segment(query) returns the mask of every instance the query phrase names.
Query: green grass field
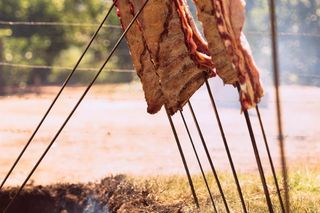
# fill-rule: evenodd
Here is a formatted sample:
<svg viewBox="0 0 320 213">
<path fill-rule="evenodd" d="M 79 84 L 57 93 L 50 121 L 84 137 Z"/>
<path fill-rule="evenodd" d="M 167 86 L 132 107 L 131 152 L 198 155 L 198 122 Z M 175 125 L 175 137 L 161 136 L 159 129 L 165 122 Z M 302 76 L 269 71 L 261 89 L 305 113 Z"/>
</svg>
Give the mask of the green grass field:
<svg viewBox="0 0 320 213">
<path fill-rule="evenodd" d="M 320 167 L 316 168 L 301 168 L 291 169 L 289 179 L 290 189 L 290 200 L 291 212 L 304 212 L 313 213 L 320 212 Z M 147 178 L 143 180 L 138 180 L 134 177 L 129 179 L 134 182 L 137 187 L 142 187 L 151 192 L 150 194 L 161 203 L 165 205 L 183 205 L 183 212 L 197 212 L 193 200 L 186 177 L 180 176 L 172 176 L 162 177 Z M 239 176 L 241 186 L 243 190 L 245 200 L 249 212 L 259 213 L 268 212 L 263 191 L 258 173 L 243 174 L 242 172 Z M 220 180 L 230 208 L 234 212 L 243 212 L 232 174 L 220 174 Z M 209 198 L 208 193 L 203 181 L 202 176 L 198 175 L 193 177 L 196 190 L 201 206 L 199 212 L 212 212 L 213 210 L 211 202 Z M 208 173 L 207 175 L 217 207 L 221 212 L 225 212 L 224 206 L 212 175 Z M 280 206 L 272 176 L 270 174 L 267 179 L 275 212 L 280 212 Z M 283 189 L 281 189 L 282 193 L 283 196 Z"/>
</svg>

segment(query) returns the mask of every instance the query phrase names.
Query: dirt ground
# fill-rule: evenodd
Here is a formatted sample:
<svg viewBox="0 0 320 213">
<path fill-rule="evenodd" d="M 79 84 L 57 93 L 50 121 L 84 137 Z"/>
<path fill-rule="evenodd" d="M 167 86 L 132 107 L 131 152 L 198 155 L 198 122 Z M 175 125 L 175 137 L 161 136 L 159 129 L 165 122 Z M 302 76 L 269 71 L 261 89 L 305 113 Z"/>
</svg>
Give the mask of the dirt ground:
<svg viewBox="0 0 320 213">
<path fill-rule="evenodd" d="M 163 110 L 156 115 L 147 115 L 146 110 L 146 104 L 139 84 L 97 86 L 88 94 L 31 179 L 34 184 L 46 184 L 72 182 L 73 183 L 99 180 L 107 175 L 126 174 L 141 176 L 158 175 L 185 174 L 174 138 L 166 116 Z M 283 117 L 285 132 L 286 150 L 289 166 L 318 163 L 320 150 L 320 88 L 312 87 L 282 86 Z M 41 94 L 29 94 L 0 97 L 0 181 L 4 177 L 20 151 L 28 140 L 59 88 L 55 87 L 41 88 Z M 240 112 L 235 89 L 230 87 L 222 88 L 221 82 L 211 82 L 218 105 L 221 118 L 237 170 L 248 172 L 257 172 L 255 161 L 252 148 L 244 118 Z M 21 184 L 70 111 L 84 89 L 83 87 L 69 87 L 61 97 L 28 150 L 8 181 L 8 185 Z M 215 165 L 219 171 L 230 171 L 225 150 L 206 90 L 203 88 L 191 99 Z M 266 96 L 261 106 L 261 110 L 273 157 L 279 167 L 279 152 L 278 148 L 275 104 L 273 96 L 274 92 L 272 88 L 267 87 Z M 192 174 L 200 172 L 193 153 L 181 119 L 178 114 L 173 117 L 190 167 Z M 192 134 L 206 171 L 210 168 L 190 113 L 186 106 L 184 112 Z M 270 171 L 262 138 L 255 111 L 250 112 L 258 145 L 266 172 Z"/>
<path fill-rule="evenodd" d="M 118 176 L 105 178 L 98 183 L 80 184 L 56 184 L 44 187 L 42 186 L 27 186 L 18 198 L 10 207 L 7 212 L 12 213 L 22 212 L 25 213 L 77 213 L 82 212 L 86 213 L 107 212 L 117 212 L 121 213 L 136 212 L 154 212 L 177 213 L 181 211 L 183 205 L 181 202 L 174 205 L 166 205 L 160 204 L 154 196 L 146 189 L 140 189 L 135 186 L 122 175 Z M 10 196 L 15 193 L 15 188 L 14 188 L 0 192 L 0 210 L 4 209 L 10 200 Z"/>
</svg>

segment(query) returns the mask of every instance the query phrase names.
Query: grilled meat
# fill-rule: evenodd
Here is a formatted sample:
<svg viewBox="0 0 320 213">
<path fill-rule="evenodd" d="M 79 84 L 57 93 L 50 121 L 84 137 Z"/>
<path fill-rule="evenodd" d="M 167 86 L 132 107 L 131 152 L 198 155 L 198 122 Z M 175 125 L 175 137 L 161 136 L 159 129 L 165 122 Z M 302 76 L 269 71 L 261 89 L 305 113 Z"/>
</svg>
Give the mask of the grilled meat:
<svg viewBox="0 0 320 213">
<path fill-rule="evenodd" d="M 211 56 L 218 75 L 223 79 L 224 83 L 228 84 L 239 85 L 240 89 L 240 99 L 243 109 L 247 109 L 256 105 L 260 100 L 263 95 L 263 90 L 260 82 L 258 69 L 254 62 L 248 43 L 242 31 L 245 20 L 245 4 L 244 0 L 194 0 L 197 8 L 199 20 L 202 22 L 205 36 L 208 42 L 209 52 Z"/>
<path fill-rule="evenodd" d="M 171 115 L 182 108 L 193 94 L 197 91 L 204 82 L 206 77 L 214 75 L 213 66 L 211 59 L 206 53 L 208 53 L 208 48 L 206 43 L 196 29 L 185 0 L 150 0 L 139 18 L 134 28 L 130 29 L 127 38 L 135 67 L 141 79 L 146 96 L 149 107 L 156 105 L 158 111 L 160 104 L 164 104 L 166 108 Z M 119 15 L 124 28 L 130 21 L 130 17 L 140 9 L 145 0 L 119 0 L 117 4 Z M 151 77 L 152 82 L 142 78 L 147 71 Z M 159 94 L 159 98 L 151 99 L 152 94 Z M 146 91 L 148 89 L 153 91 Z"/>
<path fill-rule="evenodd" d="M 164 104 L 171 115 L 182 108 L 193 94 L 197 91 L 204 82 L 206 78 L 214 76 L 216 71 L 226 84 L 231 84 L 240 88 L 240 99 L 243 109 L 248 109 L 255 106 L 260 100 L 263 95 L 263 90 L 260 82 L 258 69 L 254 61 L 247 41 L 242 31 L 245 19 L 244 0 L 194 0 L 197 8 L 199 20 L 202 22 L 204 33 L 208 43 L 203 39 L 195 25 L 187 4 L 185 0 L 149 0 L 148 4 L 126 36 L 135 67 L 143 85 L 149 113 L 157 113 Z M 124 30 L 132 19 L 135 13 L 139 11 L 145 0 L 117 0 L 118 13 Z"/>
<path fill-rule="evenodd" d="M 159 83 L 159 78 L 156 73 L 156 70 L 152 62 L 151 56 L 149 52 L 142 32 L 141 27 L 138 22 L 134 22 L 131 28 L 128 32 L 126 36 L 133 61 L 134 66 L 140 79 L 142 83 L 146 101 L 148 106 L 147 111 L 152 114 L 156 113 L 160 110 L 164 103 L 164 97 L 161 89 Z M 134 8 L 129 1 L 125 0 L 118 0 L 117 3 L 117 7 L 122 9 L 118 9 L 118 15 L 120 19 L 123 29 L 126 29 L 129 24 L 133 18 L 135 14 Z"/>
</svg>

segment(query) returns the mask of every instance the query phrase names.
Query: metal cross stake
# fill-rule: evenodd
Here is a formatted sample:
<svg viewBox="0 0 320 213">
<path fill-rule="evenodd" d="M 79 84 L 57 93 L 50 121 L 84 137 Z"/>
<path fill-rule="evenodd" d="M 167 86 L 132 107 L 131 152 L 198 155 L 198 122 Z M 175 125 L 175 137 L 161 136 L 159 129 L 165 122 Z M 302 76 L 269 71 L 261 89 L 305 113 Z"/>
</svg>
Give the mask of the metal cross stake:
<svg viewBox="0 0 320 213">
<path fill-rule="evenodd" d="M 224 204 L 227 212 L 229 212 L 229 208 L 223 191 L 218 175 L 215 168 L 212 160 L 203 135 L 199 123 L 192 106 L 190 101 L 189 100 L 188 105 L 189 107 L 198 131 L 199 135 L 201 139 L 202 144 L 206 153 L 210 166 L 215 179 Z"/>
<path fill-rule="evenodd" d="M 287 165 L 285 151 L 285 146 L 283 134 L 282 123 L 282 113 L 281 109 L 280 92 L 279 90 L 280 84 L 278 54 L 277 28 L 276 8 L 275 4 L 275 0 L 270 0 L 270 20 L 271 24 L 272 46 L 272 54 L 273 64 L 274 82 L 275 88 L 276 104 L 277 118 L 278 134 L 280 151 L 281 157 L 282 171 L 283 181 L 283 185 L 285 193 L 285 201 L 286 213 L 290 213 L 289 188 L 288 190 L 288 178 Z"/>
<path fill-rule="evenodd" d="M 171 117 L 168 112 L 168 110 L 166 110 L 167 115 L 176 141 L 181 158 L 187 175 L 189 184 L 191 189 L 195 204 L 196 204 L 197 208 L 201 208 L 200 207 L 197 195 L 196 194 L 194 186 L 190 173 L 185 157 L 184 153 L 183 152 L 179 138 L 175 127 Z"/>
<path fill-rule="evenodd" d="M 212 92 L 208 80 L 206 80 L 206 86 L 215 114 L 220 131 L 223 141 L 224 145 L 228 158 L 236 185 L 237 189 L 240 199 L 242 207 L 244 212 L 247 213 L 247 210 L 243 195 L 241 187 L 239 181 L 238 177 L 234 164 L 232 157 L 227 140 L 225 134 L 220 117 L 218 111 Z"/>
<path fill-rule="evenodd" d="M 85 49 L 78 60 L 76 64 L 70 73 L 60 89 L 56 96 L 52 102 L 44 115 L 34 131 L 26 144 L 16 159 L 14 163 L 1 183 L 0 187 L 0 191 L 4 185 L 14 169 L 22 157 L 34 138 L 40 128 L 50 112 L 60 96 L 68 83 L 73 75 L 77 69 L 83 58 L 92 44 L 95 39 L 106 21 L 118 0 L 115 0 L 113 4 L 112 4 L 103 20 L 87 45 Z"/>
<path fill-rule="evenodd" d="M 201 171 L 202 176 L 209 194 L 211 201 L 213 205 L 213 209 L 214 208 L 216 212 L 217 210 L 215 204 L 210 188 L 205 174 L 197 151 L 194 143 L 186 121 L 184 116 L 182 110 L 180 110 L 180 114 L 181 116 L 189 138 L 194 152 L 200 169 Z"/>
<path fill-rule="evenodd" d="M 3 212 L 5 213 L 10 207 L 16 199 L 23 189 L 33 174 L 52 146 L 62 131 L 65 126 L 68 122 L 78 107 L 97 79 L 100 74 L 103 70 L 103 69 L 107 64 L 119 45 L 135 21 L 141 13 L 144 8 L 148 2 L 150 0 L 146 0 L 141 8 L 138 12 L 134 17 L 126 29 L 122 34 L 113 48 L 109 54 L 107 58 L 86 89 L 70 113 L 67 118 L 54 137 L 44 152 L 31 171 L 23 183 L 20 187 L 18 191 L 15 195 L 11 200 Z"/>
</svg>

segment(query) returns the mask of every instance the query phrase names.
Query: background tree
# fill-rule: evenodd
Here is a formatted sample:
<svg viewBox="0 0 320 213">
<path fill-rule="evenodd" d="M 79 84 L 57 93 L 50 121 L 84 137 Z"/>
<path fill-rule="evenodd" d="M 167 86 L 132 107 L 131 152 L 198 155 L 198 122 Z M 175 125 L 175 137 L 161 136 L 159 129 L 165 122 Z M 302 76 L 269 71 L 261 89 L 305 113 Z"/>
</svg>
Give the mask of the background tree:
<svg viewBox="0 0 320 213">
<path fill-rule="evenodd" d="M 23 64 L 44 65 L 56 67 L 73 67 L 84 48 L 97 26 L 84 25 L 88 23 L 97 25 L 102 20 L 111 3 L 103 0 L 0 0 L 0 21 L 47 22 L 66 23 L 61 25 L 41 25 L 37 26 L 27 25 L 10 25 L 0 24 L 0 31 L 10 32 L 10 36 L 0 36 L 2 43 L 1 53 L 2 57 L 1 62 L 16 64 Z M 278 0 L 277 4 L 279 32 L 288 32 L 290 34 L 280 34 L 279 39 L 280 58 L 283 83 L 293 83 L 311 85 L 320 85 L 319 67 L 320 63 L 320 18 L 320 0 Z M 268 2 L 264 0 L 247 0 L 247 16 L 245 32 L 250 42 L 255 58 L 262 69 L 262 77 L 267 84 L 271 77 L 271 65 Z M 21 87 L 39 82 L 43 84 L 61 84 L 71 70 L 58 69 L 41 69 L 1 66 L 0 75 L 6 81 L 1 84 L 11 85 Z M 122 29 L 113 27 L 104 27 L 81 64 L 80 68 L 98 68 L 103 62 L 122 32 Z M 115 53 L 107 68 L 133 69 L 133 66 L 126 42 L 124 41 Z M 104 71 L 98 80 L 101 83 L 128 82 L 132 80 L 135 75 L 131 73 L 118 73 Z M 93 76 L 93 71 L 84 70 L 77 71 L 71 83 L 85 83 Z M 108 20 L 107 25 L 120 25 L 114 11 Z M 68 25 L 68 23 L 79 23 L 83 26 Z M 190 8 L 195 14 L 195 7 Z"/>
<path fill-rule="evenodd" d="M 319 73 L 320 57 L 320 0 L 279 0 L 277 3 L 278 29 L 279 33 L 279 43 L 281 72 L 283 83 L 310 85 L 315 85 L 320 86 L 320 77 Z M 247 20 L 246 31 L 251 31 L 266 32 L 259 34 L 248 34 L 253 51 L 260 65 L 266 70 L 270 70 L 270 37 L 269 30 L 270 22 L 269 18 L 268 1 L 260 0 L 251 0 L 247 2 Z"/>
<path fill-rule="evenodd" d="M 12 30 L 12 36 L 3 39 L 4 46 L 2 51 L 5 62 L 20 64 L 28 64 L 66 67 L 73 67 L 80 54 L 86 44 L 91 37 L 97 26 L 77 26 L 67 25 L 67 23 L 97 24 L 101 21 L 110 5 L 111 4 L 101 0 L 31 0 L 27 1 L 23 0 L 4 0 L 0 2 L 0 21 L 44 22 L 66 23 L 66 25 L 43 25 L 36 26 L 24 25 L 2 26 L 3 30 L 5 28 Z M 40 82 L 43 84 L 52 83 L 56 84 L 64 80 L 70 70 L 33 69 L 29 69 L 14 68 L 10 67 L 10 72 L 5 72 L 5 77 L 10 85 L 14 85 L 18 86 Z M 80 67 L 98 67 L 102 62 L 120 34 L 122 29 L 112 28 L 103 28 L 102 32 L 88 53 Z M 119 67 L 132 68 L 129 53 L 121 49 L 116 54 L 122 58 L 115 56 L 109 67 Z M 76 74 L 74 82 L 86 82 L 92 73 L 88 71 L 83 71 Z M 113 76 L 113 81 L 128 81 L 132 80 L 132 74 L 119 74 Z M 107 24 L 111 25 L 119 24 L 115 12 L 108 20 Z M 99 81 L 104 82 L 111 77 L 105 74 Z M 122 47 L 127 46 L 123 42 Z"/>
</svg>

